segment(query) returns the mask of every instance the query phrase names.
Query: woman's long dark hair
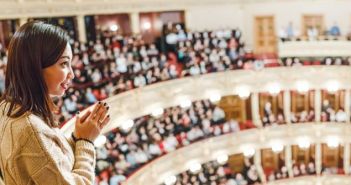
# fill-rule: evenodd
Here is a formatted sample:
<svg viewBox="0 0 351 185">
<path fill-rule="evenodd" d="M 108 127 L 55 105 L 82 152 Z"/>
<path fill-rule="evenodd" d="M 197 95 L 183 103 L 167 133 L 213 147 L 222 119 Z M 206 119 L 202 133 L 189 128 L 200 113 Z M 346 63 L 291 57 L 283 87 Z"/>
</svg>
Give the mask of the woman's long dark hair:
<svg viewBox="0 0 351 185">
<path fill-rule="evenodd" d="M 19 117 L 28 112 L 28 111 L 40 117 L 51 127 L 57 127 L 58 125 L 55 121 L 52 113 L 54 105 L 50 97 L 43 75 L 43 69 L 52 65 L 55 64 L 63 53 L 69 42 L 69 36 L 64 30 L 56 26 L 55 26 L 41 22 L 28 22 L 19 28 L 14 35 L 10 42 L 8 50 L 8 61 L 6 69 L 5 84 L 5 91 L 0 101 L 8 102 L 10 105 L 6 115 L 14 118 Z"/>
</svg>

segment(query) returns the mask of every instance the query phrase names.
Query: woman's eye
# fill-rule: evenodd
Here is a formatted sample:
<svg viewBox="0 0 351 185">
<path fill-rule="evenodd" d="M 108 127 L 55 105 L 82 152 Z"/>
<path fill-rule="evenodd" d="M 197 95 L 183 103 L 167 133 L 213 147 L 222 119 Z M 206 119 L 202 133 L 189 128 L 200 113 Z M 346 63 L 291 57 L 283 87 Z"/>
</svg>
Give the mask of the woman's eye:
<svg viewBox="0 0 351 185">
<path fill-rule="evenodd" d="M 62 61 L 61 66 L 66 67 L 64 66 L 68 66 L 68 62 L 63 62 Z"/>
</svg>

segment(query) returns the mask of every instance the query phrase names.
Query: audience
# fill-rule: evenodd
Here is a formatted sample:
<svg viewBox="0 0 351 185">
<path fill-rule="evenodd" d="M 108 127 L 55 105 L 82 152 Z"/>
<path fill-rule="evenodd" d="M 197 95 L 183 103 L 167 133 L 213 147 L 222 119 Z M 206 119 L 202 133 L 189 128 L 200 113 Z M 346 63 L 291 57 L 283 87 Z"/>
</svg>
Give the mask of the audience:
<svg viewBox="0 0 351 185">
<path fill-rule="evenodd" d="M 122 92 L 150 84 L 185 76 L 194 76 L 214 72 L 238 69 L 252 69 L 257 70 L 261 69 L 265 66 L 264 61 L 257 60 L 249 53 L 245 49 L 240 30 L 218 30 L 210 32 L 186 32 L 179 28 L 177 31 L 178 36 L 175 41 L 176 53 L 173 50 L 169 52 L 160 51 L 154 43 L 146 44 L 140 36 L 132 37 L 123 37 L 117 34 L 110 32 L 98 32 L 96 41 L 90 41 L 83 43 L 72 41 L 73 58 L 72 62 L 74 71 L 76 77 L 73 82 L 73 86 L 62 99 L 56 100 L 61 107 L 61 113 L 64 116 L 58 119 L 63 122 L 71 118 L 74 113 L 81 109 L 98 101 Z M 4 47 L 0 46 L 0 94 L 4 89 L 4 70 L 7 62 L 6 51 Z M 333 58 L 328 58 L 321 64 L 329 65 L 333 64 L 336 65 L 345 64 L 350 65 L 351 59 Z M 284 65 L 301 65 L 297 58 L 292 59 L 283 59 Z"/>
<path fill-rule="evenodd" d="M 292 167 L 293 172 L 293 176 L 295 177 L 300 176 L 311 175 L 315 175 L 316 173 L 315 167 L 315 163 L 312 161 L 307 164 L 307 167 L 306 164 L 302 163 L 298 164 L 297 162 L 296 164 L 294 160 L 293 162 L 293 169 Z"/>
<path fill-rule="evenodd" d="M 213 161 L 203 164 L 200 171 L 196 172 L 186 171 L 182 173 L 177 175 L 175 185 L 200 185 L 204 184 L 213 185 L 250 185 L 259 184 L 260 182 L 256 168 L 252 163 L 250 163 L 248 159 L 245 159 L 245 165 L 241 172 L 237 173 L 233 172 L 227 163 L 223 164 L 219 164 L 217 161 Z"/>
<path fill-rule="evenodd" d="M 72 41 L 73 58 L 72 63 L 74 71 L 76 77 L 73 82 L 73 87 L 69 89 L 64 97 L 55 100 L 60 109 L 63 116 L 58 119 L 63 122 L 69 119 L 79 110 L 109 97 L 132 89 L 163 81 L 189 76 L 194 76 L 208 73 L 240 69 L 251 69 L 258 70 L 264 68 L 264 61 L 257 60 L 246 50 L 239 30 L 219 30 L 208 32 L 186 32 L 182 30 L 178 30 L 175 46 L 176 52 L 164 52 L 159 50 L 155 44 L 147 44 L 139 37 L 123 37 L 109 33 L 102 32 L 97 35 L 97 40 L 84 43 Z M 148 115 L 134 120 L 135 126 L 129 130 L 114 130 L 107 134 L 108 141 L 105 147 L 97 148 L 97 170 L 99 184 L 117 184 L 123 181 L 139 167 L 162 155 L 173 151 L 180 147 L 188 145 L 201 139 L 233 132 L 237 132 L 246 127 L 234 120 L 225 121 L 225 115 L 223 110 L 209 101 L 205 100 L 193 103 L 190 108 L 168 108 L 161 117 L 155 118 Z M 256 183 L 258 178 L 253 165 L 241 174 L 230 174 L 226 180 L 221 181 L 221 176 L 217 176 L 214 172 L 213 182 L 220 184 L 236 184 L 240 185 Z M 268 104 L 262 121 L 264 126 L 269 125 L 277 125 L 285 123 L 282 110 L 275 116 L 271 110 Z M 345 112 L 341 109 L 336 112 L 329 108 L 322 112 L 322 120 L 343 122 L 347 120 Z M 4 47 L 0 45 L 0 93 L 3 93 L 5 85 L 5 71 L 7 60 L 6 51 Z M 345 58 L 334 58 L 328 57 L 319 64 L 328 65 L 351 65 L 351 57 Z M 292 115 L 292 122 L 302 122 L 311 120 L 315 112 L 301 112 L 300 115 Z M 282 60 L 284 66 L 295 66 L 306 65 L 305 61 L 301 62 L 300 58 L 287 58 Z M 194 177 L 183 177 L 187 179 L 185 184 L 195 182 L 201 184 L 203 179 L 199 181 L 200 177 Z M 285 175 L 275 173 L 274 180 Z M 291 29 L 287 36 L 293 35 Z M 332 35 L 337 32 L 334 28 Z M 218 171 L 219 166 L 213 171 Z"/>
<path fill-rule="evenodd" d="M 320 30 L 317 25 L 309 25 L 307 28 L 306 34 L 305 36 L 301 36 L 299 29 L 295 27 L 291 21 L 290 21 L 288 25 L 286 26 L 287 27 L 283 26 L 278 30 L 278 35 L 277 35 L 281 41 L 285 42 L 286 41 L 293 41 L 298 40 L 296 41 L 305 40 L 313 41 L 316 40 L 331 40 L 331 39 L 335 40 L 342 39 L 343 34 L 342 36 L 339 26 L 335 21 L 333 24 L 330 28 L 328 28 L 325 30 Z"/>
<path fill-rule="evenodd" d="M 287 167 L 283 165 L 279 170 L 272 171 L 267 174 L 266 175 L 267 180 L 270 181 L 278 180 L 282 179 L 289 178 L 288 171 Z"/>
<path fill-rule="evenodd" d="M 304 110 L 300 112 L 295 113 L 293 112 L 290 113 L 291 118 L 290 119 L 291 123 L 300 123 L 313 122 L 315 119 L 315 115 L 313 107 L 312 109 L 311 107 L 309 111 L 305 110 Z"/>
<path fill-rule="evenodd" d="M 307 59 L 295 57 L 289 57 L 287 58 L 282 58 L 281 61 L 282 65 L 285 66 L 294 66 L 313 65 L 351 65 L 351 57 L 326 57 L 321 59 L 319 58 L 310 57 Z"/>
<path fill-rule="evenodd" d="M 335 167 L 323 167 L 322 170 L 322 174 L 325 175 L 336 175 L 345 174 L 344 171 L 344 169 L 337 166 L 333 166 Z"/>
<path fill-rule="evenodd" d="M 224 113 L 222 109 L 212 103 L 208 100 L 194 102 L 189 108 L 174 107 L 165 109 L 164 114 L 156 118 L 148 115 L 134 120 L 135 125 L 128 130 L 116 129 L 107 134 L 107 142 L 104 147 L 98 148 L 97 159 L 97 165 L 96 172 L 100 181 L 106 181 L 114 175 L 120 177 L 126 177 L 133 173 L 134 171 L 155 158 L 173 151 L 180 147 L 188 145 L 199 140 L 232 132 L 239 132 L 241 127 L 246 128 L 234 120 L 226 121 Z"/>
<path fill-rule="evenodd" d="M 264 113 L 263 117 L 261 121 L 262 121 L 263 126 L 275 126 L 283 124 L 287 123 L 285 121 L 285 120 L 283 111 L 281 110 L 278 111 L 277 115 L 274 114 L 272 110 L 272 106 L 270 102 L 265 102 L 264 107 Z"/>
<path fill-rule="evenodd" d="M 327 99 L 325 99 L 324 101 L 323 99 L 322 107 L 321 118 L 321 122 L 345 122 L 348 120 L 347 115 L 343 109 L 341 108 L 337 111 L 334 110 Z"/>
</svg>

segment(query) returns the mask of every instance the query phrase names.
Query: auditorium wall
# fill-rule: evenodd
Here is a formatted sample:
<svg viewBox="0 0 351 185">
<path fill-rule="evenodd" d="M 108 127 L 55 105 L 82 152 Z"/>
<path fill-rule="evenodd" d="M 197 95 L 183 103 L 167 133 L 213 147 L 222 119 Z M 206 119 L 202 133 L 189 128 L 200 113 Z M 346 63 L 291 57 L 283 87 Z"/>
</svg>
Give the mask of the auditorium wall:
<svg viewBox="0 0 351 185">
<path fill-rule="evenodd" d="M 237 3 L 233 4 L 203 5 L 204 6 L 191 7 L 186 10 L 186 23 L 188 28 L 192 30 L 198 30 L 222 28 L 234 28 L 239 27 L 243 32 L 244 39 L 248 46 L 253 46 L 254 40 L 254 18 L 257 16 L 274 16 L 276 33 L 282 27 L 286 27 L 290 21 L 294 26 L 301 31 L 302 27 L 302 17 L 305 15 L 324 15 L 324 23 L 326 28 L 330 28 L 335 21 L 339 25 L 342 34 L 345 35 L 351 31 L 351 1 L 343 0 L 315 0 L 311 1 L 301 0 L 291 1 L 283 0 L 279 1 L 275 0 L 264 0 L 260 1 L 258 0 L 241 4 Z"/>
<path fill-rule="evenodd" d="M 191 0 L 181 1 L 169 0 L 166 2 L 155 0 L 146 1 L 142 0 L 136 0 L 132 2 L 124 1 L 116 1 L 108 0 L 104 1 L 94 0 L 89 0 L 88 2 L 77 0 L 62 1 L 56 0 L 35 2 L 26 0 L 17 1 L 9 0 L 2 0 L 4 6 L 0 6 L 0 19 L 20 18 L 38 16 L 55 16 L 72 15 L 76 14 L 82 16 L 95 14 L 118 13 L 127 13 L 131 14 L 156 11 L 185 11 L 185 19 L 188 30 L 211 30 L 221 28 L 240 28 L 243 32 L 244 39 L 248 46 L 253 46 L 254 41 L 253 32 L 254 20 L 255 16 L 273 15 L 275 18 L 275 28 L 277 33 L 279 28 L 283 26 L 287 26 L 290 21 L 299 29 L 301 29 L 302 19 L 303 15 L 314 14 L 320 14 L 324 16 L 325 26 L 328 28 L 336 21 L 340 27 L 343 35 L 347 34 L 351 29 L 351 0 L 247 0 Z"/>
</svg>

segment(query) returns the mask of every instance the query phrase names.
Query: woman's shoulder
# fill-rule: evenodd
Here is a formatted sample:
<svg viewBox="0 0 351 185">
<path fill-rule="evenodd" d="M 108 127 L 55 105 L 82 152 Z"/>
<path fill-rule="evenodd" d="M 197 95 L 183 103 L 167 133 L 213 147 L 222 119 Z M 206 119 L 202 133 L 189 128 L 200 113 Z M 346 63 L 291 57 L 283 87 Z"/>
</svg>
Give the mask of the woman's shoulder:
<svg viewBox="0 0 351 185">
<path fill-rule="evenodd" d="M 0 139 L 1 143 L 0 148 L 11 148 L 11 145 L 13 151 L 19 150 L 25 146 L 27 142 L 30 138 L 36 138 L 43 133 L 47 135 L 46 133 L 53 133 L 50 129 L 43 120 L 42 120 L 37 116 L 30 113 L 26 113 L 16 118 L 8 116 L 6 112 L 6 106 L 4 111 L 4 105 L 0 103 Z M 7 138 L 14 138 L 12 139 L 5 139 Z M 6 152 L 5 150 L 2 152 Z"/>
<path fill-rule="evenodd" d="M 37 132 L 52 132 L 52 130 L 45 122 L 42 118 L 28 111 L 21 115 L 17 117 L 12 117 L 7 114 L 9 108 L 9 104 L 8 103 L 0 102 L 0 120 L 5 124 L 11 124 L 11 127 L 22 132 L 30 133 Z"/>
</svg>

